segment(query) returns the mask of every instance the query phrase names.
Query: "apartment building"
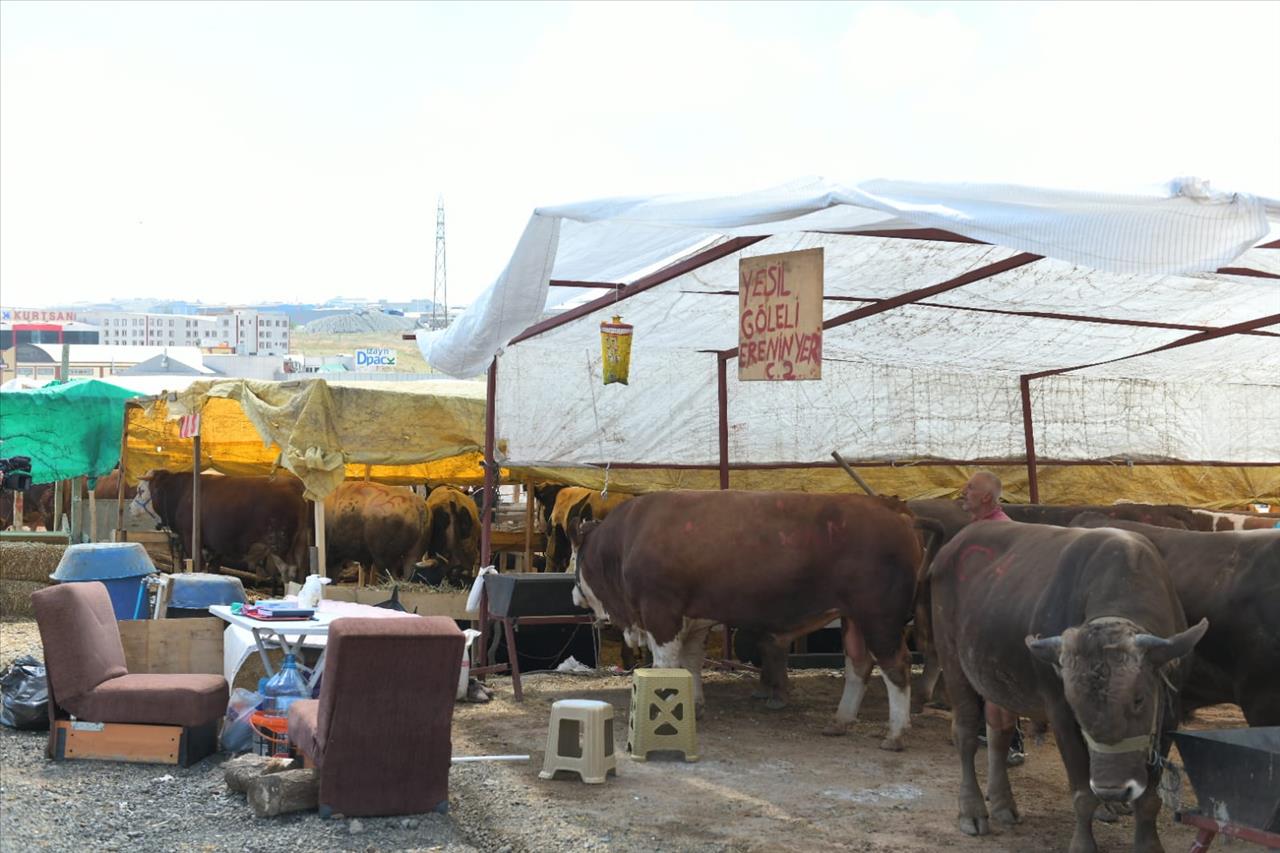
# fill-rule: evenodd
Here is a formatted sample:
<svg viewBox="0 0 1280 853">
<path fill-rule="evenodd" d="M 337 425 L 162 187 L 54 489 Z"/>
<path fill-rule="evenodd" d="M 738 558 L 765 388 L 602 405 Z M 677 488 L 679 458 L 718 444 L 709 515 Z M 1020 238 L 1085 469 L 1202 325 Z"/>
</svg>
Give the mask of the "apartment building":
<svg viewBox="0 0 1280 853">
<path fill-rule="evenodd" d="M 215 318 L 201 315 L 185 315 L 116 311 L 82 312 L 82 319 L 99 327 L 100 335 L 99 342 L 106 345 L 156 346 L 200 346 L 204 337 L 213 333 L 216 327 Z"/>
<path fill-rule="evenodd" d="M 216 322 L 213 330 L 202 338 L 201 345 L 207 349 L 242 355 L 276 356 L 289 354 L 289 316 L 282 312 L 263 312 L 252 309 L 235 309 L 210 318 Z"/>
</svg>

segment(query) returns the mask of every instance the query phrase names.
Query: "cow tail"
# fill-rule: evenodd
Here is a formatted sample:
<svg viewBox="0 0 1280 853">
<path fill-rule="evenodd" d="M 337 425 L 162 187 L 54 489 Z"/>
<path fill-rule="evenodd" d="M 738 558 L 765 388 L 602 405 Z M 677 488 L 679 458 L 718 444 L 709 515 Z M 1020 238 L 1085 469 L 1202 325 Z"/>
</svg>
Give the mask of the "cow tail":
<svg viewBox="0 0 1280 853">
<path fill-rule="evenodd" d="M 922 564 L 919 577 L 922 581 L 928 577 L 931 571 L 933 560 L 941 546 L 945 537 L 945 528 L 934 519 L 914 517 L 914 527 L 922 533 L 922 543 L 923 547 Z"/>
</svg>

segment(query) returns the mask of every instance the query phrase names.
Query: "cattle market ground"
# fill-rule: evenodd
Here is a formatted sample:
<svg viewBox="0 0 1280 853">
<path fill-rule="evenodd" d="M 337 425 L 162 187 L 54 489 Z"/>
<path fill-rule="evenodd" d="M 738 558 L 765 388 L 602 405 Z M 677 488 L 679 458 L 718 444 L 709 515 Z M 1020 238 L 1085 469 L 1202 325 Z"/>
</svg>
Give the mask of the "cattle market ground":
<svg viewBox="0 0 1280 853">
<path fill-rule="evenodd" d="M 531 753 L 528 765 L 473 764 L 454 767 L 450 783 L 450 813 L 443 817 L 322 820 L 314 814 L 255 820 L 240 795 L 226 794 L 217 756 L 188 769 L 86 762 L 54 764 L 43 759 L 44 734 L 0 730 L 0 849 L 257 850 L 343 850 L 552 851 L 556 850 L 685 851 L 861 850 L 906 853 L 944 849 L 982 851 L 1065 851 L 1072 821 L 1064 771 L 1050 737 L 1041 746 L 1030 742 L 1028 762 L 1010 773 L 1024 822 L 981 840 L 961 836 L 954 825 L 958 771 L 946 712 L 930 710 L 914 718 L 906 751 L 892 754 L 878 749 L 888 715 L 883 684 L 872 682 L 859 723 L 842 739 L 818 733 L 837 703 L 842 680 L 829 670 L 793 673 L 792 705 L 770 712 L 750 696 L 753 682 L 745 673 L 707 673 L 707 713 L 699 723 L 700 762 L 659 758 L 641 764 L 624 756 L 629 680 L 621 675 L 533 675 L 525 679 L 525 702 L 514 703 L 506 677 L 491 680 L 497 697 L 487 705 L 459 705 L 455 716 L 454 751 L 459 755 Z M 573 778 L 539 781 L 551 701 L 573 697 L 605 700 L 613 705 L 620 773 L 605 785 L 587 786 Z M 0 624 L 0 663 L 27 652 L 39 654 L 39 638 L 31 621 Z M 1095 825 L 1101 850 L 1129 850 L 1132 820 L 1124 817 L 1116 825 Z M 1167 850 L 1187 850 L 1194 836 L 1162 809 L 1159 827 Z M 1232 705 L 1201 711 L 1194 728 L 1244 725 Z"/>
</svg>

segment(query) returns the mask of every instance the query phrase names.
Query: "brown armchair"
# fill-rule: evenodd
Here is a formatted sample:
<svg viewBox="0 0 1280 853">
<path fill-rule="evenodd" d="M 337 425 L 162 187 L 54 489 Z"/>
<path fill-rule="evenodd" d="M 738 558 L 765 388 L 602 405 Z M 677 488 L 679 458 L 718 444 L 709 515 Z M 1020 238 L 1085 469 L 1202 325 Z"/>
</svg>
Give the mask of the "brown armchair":
<svg viewBox="0 0 1280 853">
<path fill-rule="evenodd" d="M 228 684 L 222 676 L 202 674 L 129 674 L 114 612 L 106 587 L 97 581 L 56 585 L 31 594 L 44 651 L 49 691 L 50 734 L 47 753 L 51 759 L 90 758 L 190 765 L 216 750 L 218 723 L 226 711 L 229 695 Z"/>
<path fill-rule="evenodd" d="M 448 776 L 451 760 L 451 722 L 465 638 L 454 622 L 442 616 L 408 618 L 342 618 L 334 621 L 328 635 L 325 667 L 319 700 L 296 700 L 288 709 L 289 738 L 320 771 L 320 814 L 340 813 L 347 816 L 412 814 L 447 810 Z"/>
</svg>

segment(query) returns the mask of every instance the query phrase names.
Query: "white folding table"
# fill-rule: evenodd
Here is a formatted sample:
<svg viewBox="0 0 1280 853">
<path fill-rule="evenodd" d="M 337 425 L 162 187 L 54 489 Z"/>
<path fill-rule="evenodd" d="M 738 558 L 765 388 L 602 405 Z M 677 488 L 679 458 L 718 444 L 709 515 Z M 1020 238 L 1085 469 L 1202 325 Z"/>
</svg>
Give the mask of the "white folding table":
<svg viewBox="0 0 1280 853">
<path fill-rule="evenodd" d="M 210 613 L 234 626 L 251 632 L 268 678 L 276 674 L 266 652 L 266 641 L 274 638 L 285 651 L 300 660 L 301 647 L 307 637 L 327 637 L 330 625 L 334 619 L 347 614 L 329 613 L 317 610 L 313 618 L 308 620 L 262 620 L 231 612 L 231 605 L 213 605 L 208 608 Z M 322 648 L 320 656 L 307 683 L 308 688 L 312 688 L 323 670 L 327 648 Z M 229 681 L 234 681 L 234 672 L 227 676 Z"/>
</svg>

